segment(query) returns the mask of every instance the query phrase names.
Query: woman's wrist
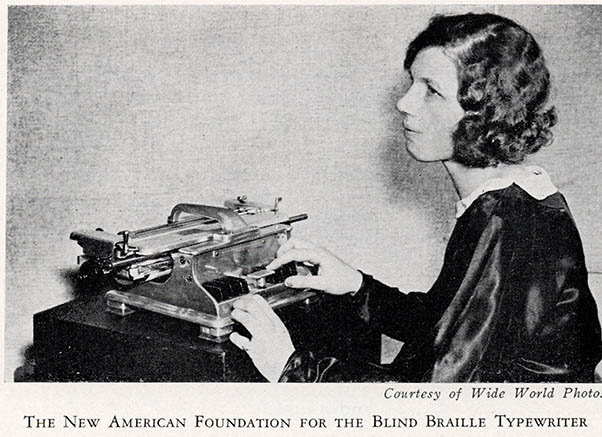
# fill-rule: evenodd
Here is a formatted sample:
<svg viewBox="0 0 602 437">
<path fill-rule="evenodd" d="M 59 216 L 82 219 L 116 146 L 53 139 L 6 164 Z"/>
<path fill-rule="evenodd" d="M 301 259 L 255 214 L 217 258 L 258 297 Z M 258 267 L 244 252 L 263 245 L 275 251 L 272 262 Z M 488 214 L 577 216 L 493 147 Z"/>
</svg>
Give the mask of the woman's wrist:
<svg viewBox="0 0 602 437">
<path fill-rule="evenodd" d="M 364 281 L 364 276 L 359 270 L 355 270 L 354 273 L 352 281 L 350 283 L 351 288 L 349 292 L 350 295 L 353 296 L 362 288 Z"/>
<path fill-rule="evenodd" d="M 271 382 L 278 382 L 287 368 L 292 358 L 296 355 L 296 351 L 293 345 L 291 344 L 289 349 L 285 351 L 281 354 L 281 358 L 280 362 L 275 365 L 275 370 L 274 374 L 270 376 L 265 377 Z M 277 370 L 276 369 L 280 369 L 279 373 L 276 375 Z"/>
</svg>

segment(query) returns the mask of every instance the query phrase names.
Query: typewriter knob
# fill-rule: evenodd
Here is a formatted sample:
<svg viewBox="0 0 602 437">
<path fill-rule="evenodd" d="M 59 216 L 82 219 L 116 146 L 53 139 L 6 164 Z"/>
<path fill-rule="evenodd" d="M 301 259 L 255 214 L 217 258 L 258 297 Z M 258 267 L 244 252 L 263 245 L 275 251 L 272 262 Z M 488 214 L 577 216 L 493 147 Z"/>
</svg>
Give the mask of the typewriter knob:
<svg viewBox="0 0 602 437">
<path fill-rule="evenodd" d="M 275 198 L 273 209 L 274 213 L 276 213 L 277 214 L 279 210 L 279 204 L 282 200 L 282 198 L 283 197 L 279 196 Z"/>
<path fill-rule="evenodd" d="M 125 253 L 127 253 L 129 249 L 129 231 L 127 230 L 122 231 L 118 232 L 118 235 L 120 235 L 123 237 L 122 250 Z"/>
<path fill-rule="evenodd" d="M 117 255 L 118 258 L 124 258 L 130 255 L 135 253 L 139 250 L 137 247 L 131 246 L 129 244 L 130 232 L 127 230 L 118 232 L 118 235 L 121 235 L 123 238 L 123 242 L 116 243 L 117 249 L 120 251 Z"/>
</svg>

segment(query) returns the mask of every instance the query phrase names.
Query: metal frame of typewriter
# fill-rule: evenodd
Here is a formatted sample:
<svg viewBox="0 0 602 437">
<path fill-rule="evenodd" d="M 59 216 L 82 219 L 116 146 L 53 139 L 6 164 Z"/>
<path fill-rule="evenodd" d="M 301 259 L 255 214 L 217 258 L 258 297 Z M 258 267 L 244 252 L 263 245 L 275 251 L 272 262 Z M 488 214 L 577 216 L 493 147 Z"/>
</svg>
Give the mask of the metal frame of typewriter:
<svg viewBox="0 0 602 437">
<path fill-rule="evenodd" d="M 226 341 L 233 328 L 234 323 L 230 316 L 233 302 L 242 295 L 252 293 L 261 295 L 275 308 L 317 298 L 316 291 L 288 289 L 283 283 L 287 277 L 298 274 L 309 274 L 309 268 L 292 263 L 281 267 L 277 271 L 266 270 L 265 266 L 275 258 L 278 248 L 290 237 L 291 223 L 306 219 L 308 215 L 289 216 L 278 209 L 279 197 L 272 207 L 248 201 L 242 196 L 226 202 L 224 207 L 190 204 L 178 204 L 172 210 L 166 224 L 135 231 L 124 231 L 114 234 L 102 230 L 73 232 L 71 236 L 83 249 L 83 255 L 78 258 L 82 277 L 110 277 L 116 285 L 115 290 L 108 291 L 105 295 L 108 311 L 125 316 L 137 309 L 143 309 L 192 322 L 200 326 L 200 337 L 216 342 Z M 182 213 L 189 216 L 181 219 Z"/>
</svg>

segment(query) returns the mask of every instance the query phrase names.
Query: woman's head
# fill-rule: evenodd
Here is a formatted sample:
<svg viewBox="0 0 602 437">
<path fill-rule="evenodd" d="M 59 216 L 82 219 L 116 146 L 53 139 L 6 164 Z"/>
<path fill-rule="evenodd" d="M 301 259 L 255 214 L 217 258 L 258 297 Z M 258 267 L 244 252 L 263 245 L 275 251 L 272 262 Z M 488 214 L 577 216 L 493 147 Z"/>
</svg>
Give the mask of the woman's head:
<svg viewBox="0 0 602 437">
<path fill-rule="evenodd" d="M 468 14 L 453 16 L 437 16 L 432 19 L 428 27 L 417 36 L 408 48 L 404 65 L 411 73 L 420 61 L 424 64 L 424 57 L 433 58 L 432 53 L 442 52 L 456 66 L 457 84 L 457 101 L 463 112 L 452 129 L 453 160 L 471 167 L 485 167 L 505 163 L 509 164 L 521 162 L 527 154 L 533 153 L 551 142 L 552 136 L 550 129 L 556 122 L 554 108 L 545 109 L 550 87 L 550 79 L 541 50 L 531 34 L 511 20 L 492 14 Z M 422 124 L 420 109 L 405 105 L 406 95 L 397 106 L 407 114 L 408 123 Z M 406 131 L 406 136 L 412 142 L 412 131 Z M 428 96 L 428 83 L 425 83 L 425 100 Z"/>
</svg>

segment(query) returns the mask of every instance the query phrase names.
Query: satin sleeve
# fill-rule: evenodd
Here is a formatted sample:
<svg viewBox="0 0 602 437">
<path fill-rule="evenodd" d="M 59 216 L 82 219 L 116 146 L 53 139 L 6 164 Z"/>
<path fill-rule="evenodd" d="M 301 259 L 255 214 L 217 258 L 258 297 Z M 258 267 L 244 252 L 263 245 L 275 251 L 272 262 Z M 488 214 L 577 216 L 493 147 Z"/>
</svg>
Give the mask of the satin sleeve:
<svg viewBox="0 0 602 437">
<path fill-rule="evenodd" d="M 389 286 L 375 279 L 371 275 L 361 272 L 363 276 L 363 281 L 359 290 L 351 298 L 359 316 L 363 321 L 384 334 L 395 339 L 406 342 L 411 340 L 432 328 L 435 322 L 434 311 L 431 292 L 427 293 L 417 292 L 404 293 L 397 288 Z"/>
<path fill-rule="evenodd" d="M 336 373 L 336 367 L 340 365 L 340 361 L 333 357 L 329 357 L 318 360 L 311 351 L 307 351 L 303 352 L 295 351 L 289 358 L 282 372 L 278 382 L 323 382 Z M 334 371 L 331 369 L 335 367 Z"/>
<path fill-rule="evenodd" d="M 292 382 L 307 383 L 330 382 L 405 382 L 398 373 L 388 365 L 381 365 L 353 360 L 353 359 L 342 360 L 332 357 L 319 358 L 309 351 L 295 351 L 290 357 L 285 366 L 282 372 L 278 382 Z"/>
</svg>

